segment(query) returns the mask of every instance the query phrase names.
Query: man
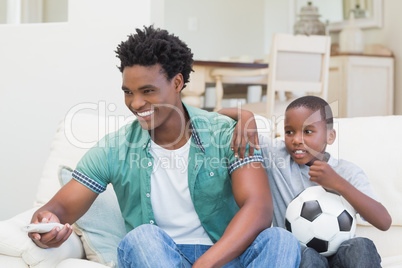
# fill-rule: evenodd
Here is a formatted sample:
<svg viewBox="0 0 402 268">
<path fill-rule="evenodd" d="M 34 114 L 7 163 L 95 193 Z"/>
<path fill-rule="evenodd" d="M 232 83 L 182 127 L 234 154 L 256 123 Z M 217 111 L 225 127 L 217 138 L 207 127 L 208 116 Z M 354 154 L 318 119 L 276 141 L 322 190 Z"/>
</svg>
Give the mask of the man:
<svg viewBox="0 0 402 268">
<path fill-rule="evenodd" d="M 45 205 L 34 214 L 32 222 L 53 221 L 72 224 L 86 212 L 99 193 L 104 191 L 108 182 L 113 184 L 125 222 L 128 233 L 118 246 L 119 267 L 220 267 L 224 265 L 251 267 L 299 267 L 300 253 L 298 242 L 290 233 L 278 228 L 269 228 L 272 221 L 272 201 L 267 176 L 261 163 L 262 159 L 259 153 L 241 160 L 235 158 L 230 146 L 235 122 L 228 118 L 214 113 L 210 113 L 184 105 L 179 94 L 189 80 L 193 62 L 191 50 L 180 39 L 164 30 L 156 29 L 151 26 L 137 32 L 119 45 L 116 52 L 121 62 L 120 68 L 123 78 L 122 88 L 127 106 L 137 118 L 133 123 L 106 137 L 82 158 L 73 174 L 74 179 L 67 184 Z M 52 247 L 61 245 L 71 234 L 70 224 L 66 224 L 61 230 L 56 228 L 42 236 L 36 233 L 29 235 L 39 247 Z"/>
</svg>

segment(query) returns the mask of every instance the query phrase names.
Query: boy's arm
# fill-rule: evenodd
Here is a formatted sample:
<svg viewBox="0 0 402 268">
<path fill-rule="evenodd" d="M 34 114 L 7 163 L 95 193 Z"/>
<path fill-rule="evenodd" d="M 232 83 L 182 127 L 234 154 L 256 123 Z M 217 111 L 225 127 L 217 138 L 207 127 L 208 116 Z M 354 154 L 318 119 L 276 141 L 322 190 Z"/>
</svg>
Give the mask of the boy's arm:
<svg viewBox="0 0 402 268">
<path fill-rule="evenodd" d="M 242 254 L 251 244 L 260 232 L 271 226 L 273 209 L 272 199 L 270 189 L 266 172 L 260 162 L 254 162 L 245 165 L 235 170 L 231 176 L 234 198 L 240 208 L 232 220 L 227 227 L 222 237 L 205 253 L 196 261 L 193 267 L 220 267 Z"/>
<path fill-rule="evenodd" d="M 231 148 L 235 153 L 235 157 L 239 157 L 240 159 L 244 159 L 246 150 L 247 144 L 249 144 L 249 155 L 252 156 L 254 155 L 254 148 L 259 150 L 259 145 L 257 127 L 254 117 L 253 113 L 249 111 L 236 108 L 225 108 L 218 111 L 219 114 L 225 115 L 229 117 L 238 122 L 234 130 L 231 142 Z"/>
<path fill-rule="evenodd" d="M 49 222 L 59 222 L 67 225 L 60 230 L 56 228 L 45 234 L 29 233 L 28 235 L 40 248 L 58 247 L 68 239 L 72 232 L 72 228 L 70 226 L 83 215 L 90 207 L 95 200 L 98 194 L 89 189 L 85 186 L 73 179 L 59 190 L 51 200 L 35 212 L 30 223 Z"/>
<path fill-rule="evenodd" d="M 310 168 L 310 180 L 315 182 L 327 189 L 334 190 L 343 196 L 355 209 L 362 217 L 378 229 L 385 231 L 389 229 L 392 221 L 391 217 L 385 207 L 380 203 L 361 192 L 353 186 L 353 185 L 336 173 L 328 163 L 316 160 Z"/>
</svg>

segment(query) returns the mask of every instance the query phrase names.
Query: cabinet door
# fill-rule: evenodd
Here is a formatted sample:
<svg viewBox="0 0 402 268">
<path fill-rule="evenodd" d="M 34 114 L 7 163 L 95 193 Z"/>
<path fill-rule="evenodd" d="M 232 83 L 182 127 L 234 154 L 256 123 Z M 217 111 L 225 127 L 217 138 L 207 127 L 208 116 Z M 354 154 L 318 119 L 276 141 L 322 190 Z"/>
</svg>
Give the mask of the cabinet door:
<svg viewBox="0 0 402 268">
<path fill-rule="evenodd" d="M 334 99 L 337 94 L 339 102 L 338 106 L 340 111 L 339 116 L 344 117 L 371 116 L 393 115 L 393 58 L 360 56 L 345 56 L 334 59 L 334 65 L 331 65 L 329 83 L 333 83 L 329 86 L 329 90 L 335 92 L 329 93 Z"/>
<path fill-rule="evenodd" d="M 350 117 L 357 116 L 370 116 L 389 115 L 393 114 L 393 88 L 392 84 L 393 78 L 393 69 L 392 58 L 364 57 L 351 57 L 347 70 L 349 74 L 348 85 L 347 100 L 348 98 L 347 107 L 348 114 Z"/>
</svg>

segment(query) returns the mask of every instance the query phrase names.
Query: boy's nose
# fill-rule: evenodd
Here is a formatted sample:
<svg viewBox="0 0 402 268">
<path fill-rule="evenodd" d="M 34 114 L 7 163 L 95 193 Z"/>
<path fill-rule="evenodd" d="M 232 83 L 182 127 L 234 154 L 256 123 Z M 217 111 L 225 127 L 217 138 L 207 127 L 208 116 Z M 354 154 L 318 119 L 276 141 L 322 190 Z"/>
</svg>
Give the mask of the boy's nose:
<svg viewBox="0 0 402 268">
<path fill-rule="evenodd" d="M 300 133 L 296 133 L 293 138 L 293 144 L 299 144 L 303 143 L 303 135 Z"/>
</svg>

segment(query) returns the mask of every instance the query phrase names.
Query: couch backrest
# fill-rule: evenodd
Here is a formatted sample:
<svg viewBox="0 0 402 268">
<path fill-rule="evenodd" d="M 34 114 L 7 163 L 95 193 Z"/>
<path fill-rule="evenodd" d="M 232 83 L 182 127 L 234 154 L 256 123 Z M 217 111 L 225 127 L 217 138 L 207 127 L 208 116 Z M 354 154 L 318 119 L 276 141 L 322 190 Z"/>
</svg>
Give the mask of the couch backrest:
<svg viewBox="0 0 402 268">
<path fill-rule="evenodd" d="M 87 151 L 91 147 L 108 132 L 118 130 L 108 126 L 108 118 L 99 116 L 95 114 L 78 113 L 70 116 L 68 114 L 59 124 L 57 131 L 51 145 L 50 152 L 45 164 L 39 184 L 37 193 L 34 204 L 36 206 L 41 206 L 50 200 L 56 192 L 60 189 L 59 177 L 59 168 L 62 166 L 67 166 L 73 169 L 75 168 L 78 162 Z"/>
<path fill-rule="evenodd" d="M 337 137 L 334 144 L 328 147 L 328 151 L 337 158 L 344 159 L 354 163 L 361 167 L 365 172 L 369 179 L 374 191 L 379 199 L 388 210 L 391 215 L 393 220 L 392 224 L 402 226 L 402 159 L 401 155 L 402 149 L 402 143 L 400 142 L 402 130 L 402 116 L 379 116 L 376 117 L 344 118 L 335 120 L 335 128 L 337 132 Z"/>
</svg>

